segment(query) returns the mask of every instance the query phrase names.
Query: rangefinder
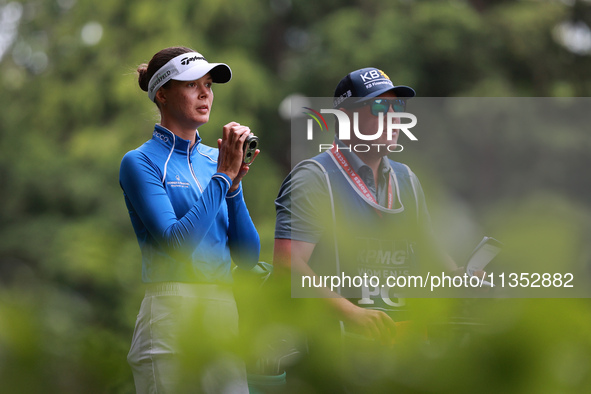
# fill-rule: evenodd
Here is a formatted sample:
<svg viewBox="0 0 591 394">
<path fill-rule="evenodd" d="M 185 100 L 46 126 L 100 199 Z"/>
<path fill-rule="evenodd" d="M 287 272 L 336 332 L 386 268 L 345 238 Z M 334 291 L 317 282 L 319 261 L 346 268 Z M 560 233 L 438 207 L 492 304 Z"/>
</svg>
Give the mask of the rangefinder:
<svg viewBox="0 0 591 394">
<path fill-rule="evenodd" d="M 254 159 L 255 152 L 257 149 L 259 144 L 259 140 L 257 136 L 250 134 L 246 139 L 244 143 L 244 148 L 243 164 L 247 164 L 251 163 Z"/>
</svg>

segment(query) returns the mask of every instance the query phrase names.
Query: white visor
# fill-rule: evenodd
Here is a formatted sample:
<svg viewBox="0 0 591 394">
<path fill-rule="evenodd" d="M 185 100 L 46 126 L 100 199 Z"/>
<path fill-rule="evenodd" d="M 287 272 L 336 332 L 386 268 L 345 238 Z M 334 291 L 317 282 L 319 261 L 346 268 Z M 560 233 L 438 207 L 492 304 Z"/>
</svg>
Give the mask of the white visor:
<svg viewBox="0 0 591 394">
<path fill-rule="evenodd" d="M 232 75 L 231 70 L 226 64 L 220 63 L 208 63 L 206 59 L 199 53 L 195 52 L 189 52 L 178 56 L 170 60 L 155 73 L 150 80 L 148 87 L 148 94 L 150 99 L 154 102 L 156 93 L 160 87 L 170 80 L 189 81 L 197 80 L 210 72 L 213 82 L 218 83 L 225 83 L 229 81 Z"/>
</svg>

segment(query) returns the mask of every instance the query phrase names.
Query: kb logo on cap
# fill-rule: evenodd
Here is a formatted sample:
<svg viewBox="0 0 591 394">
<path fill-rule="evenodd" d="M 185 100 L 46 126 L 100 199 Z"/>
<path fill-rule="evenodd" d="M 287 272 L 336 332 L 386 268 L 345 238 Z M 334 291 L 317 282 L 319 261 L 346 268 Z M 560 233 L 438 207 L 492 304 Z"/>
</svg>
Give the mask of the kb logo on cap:
<svg viewBox="0 0 591 394">
<path fill-rule="evenodd" d="M 384 78 L 388 80 L 390 80 L 390 78 L 381 70 L 375 70 L 375 69 L 369 71 L 365 73 L 360 74 L 360 78 L 361 77 L 363 82 L 372 81 L 379 78 Z"/>
<path fill-rule="evenodd" d="M 364 84 L 366 89 L 370 89 L 378 85 L 382 85 L 393 86 L 392 82 L 386 74 L 381 70 L 373 69 L 364 73 L 360 73 L 359 76 Z"/>
</svg>

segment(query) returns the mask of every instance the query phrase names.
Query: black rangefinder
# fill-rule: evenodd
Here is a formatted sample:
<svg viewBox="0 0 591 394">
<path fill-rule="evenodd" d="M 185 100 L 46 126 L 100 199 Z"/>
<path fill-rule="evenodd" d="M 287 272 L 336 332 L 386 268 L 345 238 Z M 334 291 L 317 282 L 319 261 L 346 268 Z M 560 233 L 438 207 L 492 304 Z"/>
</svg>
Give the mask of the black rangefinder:
<svg viewBox="0 0 591 394">
<path fill-rule="evenodd" d="M 250 134 L 246 139 L 244 143 L 244 152 L 243 161 L 246 165 L 252 162 L 254 158 L 255 152 L 258 147 L 259 143 L 259 138 L 254 135 Z"/>
</svg>

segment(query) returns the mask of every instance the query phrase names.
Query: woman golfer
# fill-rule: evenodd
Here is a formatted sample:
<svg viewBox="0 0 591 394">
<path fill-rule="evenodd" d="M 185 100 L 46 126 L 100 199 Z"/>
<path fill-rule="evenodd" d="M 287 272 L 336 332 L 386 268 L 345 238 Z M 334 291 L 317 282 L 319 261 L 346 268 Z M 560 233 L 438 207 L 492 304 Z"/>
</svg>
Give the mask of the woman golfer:
<svg viewBox="0 0 591 394">
<path fill-rule="evenodd" d="M 199 53 L 184 47 L 169 47 L 155 54 L 148 64 L 139 66 L 139 85 L 160 110 L 160 122 L 155 125 L 151 139 L 125 155 L 120 166 L 120 181 L 131 220 L 142 254 L 142 280 L 147 286 L 138 317 L 128 358 L 138 393 L 203 392 L 247 392 L 246 375 L 243 364 L 232 353 L 230 344 L 237 334 L 238 315 L 231 287 L 231 260 L 246 270 L 258 263 L 260 247 L 259 237 L 245 204 L 240 180 L 247 174 L 249 167 L 243 163 L 244 141 L 251 133 L 249 127 L 233 122 L 224 125 L 216 148 L 205 145 L 197 129 L 208 122 L 213 102 L 212 84 L 229 82 L 232 70 L 224 63 L 210 63 Z"/>
</svg>

